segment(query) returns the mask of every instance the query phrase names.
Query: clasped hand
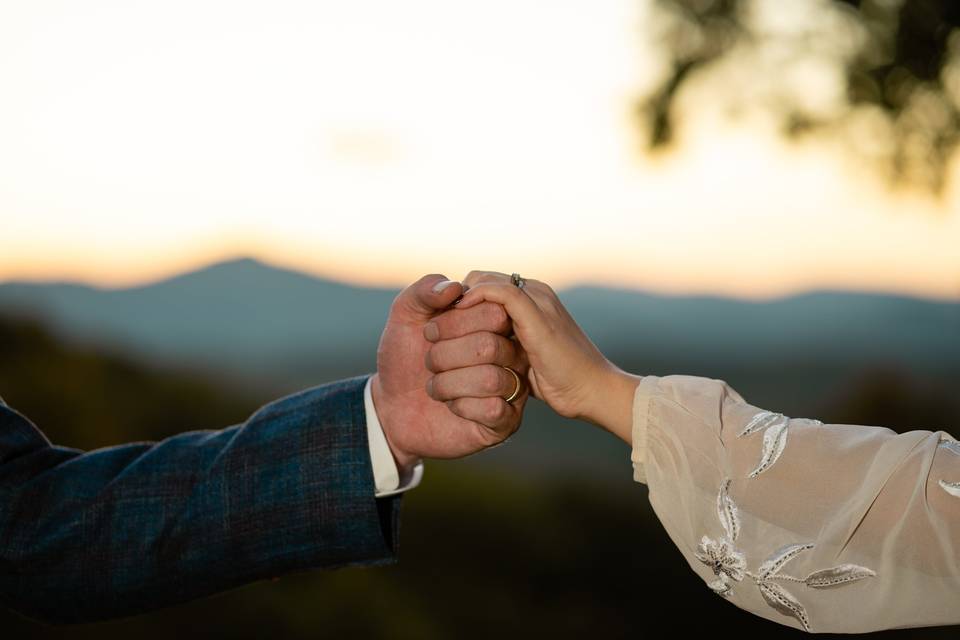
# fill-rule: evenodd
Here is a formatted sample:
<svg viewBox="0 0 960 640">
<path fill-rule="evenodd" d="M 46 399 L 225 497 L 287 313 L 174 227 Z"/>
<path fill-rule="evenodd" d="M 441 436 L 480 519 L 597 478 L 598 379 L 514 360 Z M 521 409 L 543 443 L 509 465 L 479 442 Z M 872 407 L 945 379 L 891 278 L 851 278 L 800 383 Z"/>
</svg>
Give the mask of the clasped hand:
<svg viewBox="0 0 960 640">
<path fill-rule="evenodd" d="M 426 276 L 403 291 L 395 300 L 378 349 L 378 372 L 374 377 L 372 389 L 378 413 L 386 417 L 383 429 L 400 468 L 409 468 L 420 458 L 451 458 L 464 456 L 504 442 L 519 428 L 525 405 L 531 393 L 560 415 L 585 420 L 607 430 L 630 444 L 632 400 L 640 377 L 626 373 L 607 359 L 577 324 L 549 285 L 529 278 L 522 289 L 514 285 L 506 273 L 473 271 L 460 283 L 437 274 Z M 506 401 L 516 389 L 516 379 L 507 368 L 517 372 L 521 380 L 521 392 L 510 402 Z"/>
</svg>

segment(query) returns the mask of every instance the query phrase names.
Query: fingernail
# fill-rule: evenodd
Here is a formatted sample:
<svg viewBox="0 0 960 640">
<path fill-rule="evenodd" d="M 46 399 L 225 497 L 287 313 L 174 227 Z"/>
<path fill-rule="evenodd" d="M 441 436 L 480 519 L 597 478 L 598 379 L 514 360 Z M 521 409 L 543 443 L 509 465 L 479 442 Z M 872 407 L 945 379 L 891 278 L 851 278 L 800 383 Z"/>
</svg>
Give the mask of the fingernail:
<svg viewBox="0 0 960 640">
<path fill-rule="evenodd" d="M 439 330 L 437 324 L 434 322 L 429 322 L 424 329 L 424 336 L 428 341 L 433 342 L 439 339 Z"/>
<path fill-rule="evenodd" d="M 454 284 L 454 281 L 444 280 L 437 283 L 433 286 L 432 290 L 434 294 L 439 294 L 451 285 Z"/>
<path fill-rule="evenodd" d="M 426 383 L 426 391 L 428 396 L 433 397 L 433 377 L 430 377 Z"/>
</svg>

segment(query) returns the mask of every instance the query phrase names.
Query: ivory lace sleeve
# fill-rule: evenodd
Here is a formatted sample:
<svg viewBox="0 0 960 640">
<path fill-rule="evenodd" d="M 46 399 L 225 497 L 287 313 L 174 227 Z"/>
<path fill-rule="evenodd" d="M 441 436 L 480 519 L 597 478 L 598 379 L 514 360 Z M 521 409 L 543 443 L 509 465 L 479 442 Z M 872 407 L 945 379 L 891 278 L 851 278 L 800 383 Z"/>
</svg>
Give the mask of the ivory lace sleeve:
<svg viewBox="0 0 960 640">
<path fill-rule="evenodd" d="M 650 504 L 673 542 L 709 588 L 738 607 L 775 622 L 811 632 L 857 633 L 894 628 L 960 624 L 960 443 L 945 431 L 914 430 L 900 434 L 886 427 L 821 423 L 815 419 L 794 418 L 752 406 L 724 381 L 691 376 L 645 376 L 637 388 L 633 408 L 633 463 L 635 480 L 648 485 Z"/>
</svg>

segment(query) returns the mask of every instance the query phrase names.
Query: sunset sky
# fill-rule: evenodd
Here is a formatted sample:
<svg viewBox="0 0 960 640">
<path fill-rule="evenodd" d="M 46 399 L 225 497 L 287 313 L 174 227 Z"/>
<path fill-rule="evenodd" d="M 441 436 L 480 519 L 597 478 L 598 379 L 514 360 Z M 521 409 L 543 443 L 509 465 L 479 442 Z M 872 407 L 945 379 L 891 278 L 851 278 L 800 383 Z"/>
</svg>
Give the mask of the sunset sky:
<svg viewBox="0 0 960 640">
<path fill-rule="evenodd" d="M 520 273 L 558 285 L 591 282 L 676 293 L 712 293 L 761 298 L 816 288 L 865 289 L 960 300 L 960 192 L 952 189 L 938 202 L 920 192 L 886 193 L 877 177 L 825 140 L 798 146 L 782 141 L 760 121 L 729 123 L 708 112 L 691 114 L 680 147 L 665 157 L 645 158 L 631 112 L 636 96 L 658 71 L 657 56 L 645 39 L 645 2 L 494 0 L 474 4 L 435 0 L 334 2 L 171 0 L 165 2 L 34 0 L 0 6 L 0 279 L 75 279 L 107 286 L 133 285 L 226 258 L 246 256 L 351 282 L 402 285 L 430 271 L 457 277 L 474 268 Z"/>
</svg>

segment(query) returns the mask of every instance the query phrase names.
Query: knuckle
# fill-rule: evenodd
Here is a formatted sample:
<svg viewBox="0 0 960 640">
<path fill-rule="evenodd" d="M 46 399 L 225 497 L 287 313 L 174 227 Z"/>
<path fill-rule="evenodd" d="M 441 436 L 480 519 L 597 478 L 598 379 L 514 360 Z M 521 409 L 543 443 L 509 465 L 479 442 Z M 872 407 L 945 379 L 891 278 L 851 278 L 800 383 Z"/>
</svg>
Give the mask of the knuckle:
<svg viewBox="0 0 960 640">
<path fill-rule="evenodd" d="M 491 303 L 485 303 L 486 307 L 484 312 L 486 315 L 485 320 L 494 331 L 500 331 L 505 329 L 509 326 L 510 320 L 508 315 L 504 307 L 497 303 L 489 302 Z"/>
<path fill-rule="evenodd" d="M 447 401 L 450 409 L 453 413 L 459 416 L 464 417 L 466 412 L 462 397 L 451 400 Z"/>
<path fill-rule="evenodd" d="M 505 403 L 498 398 L 494 398 L 491 402 L 487 403 L 486 412 L 486 419 L 490 422 L 494 423 L 498 422 L 503 418 L 505 409 L 504 408 Z"/>
<path fill-rule="evenodd" d="M 456 317 L 454 316 L 452 311 L 447 311 L 435 317 L 432 321 L 436 326 L 439 340 L 443 340 L 448 338 L 456 325 Z"/>
<path fill-rule="evenodd" d="M 528 280 L 528 287 L 544 296 L 544 297 L 559 300 L 559 297 L 555 290 L 547 283 L 537 280 Z"/>
<path fill-rule="evenodd" d="M 484 272 L 476 270 L 471 270 L 463 281 L 472 285 L 475 283 L 483 276 Z"/>
<path fill-rule="evenodd" d="M 491 363 L 495 362 L 499 353 L 499 346 L 498 342 L 492 334 L 484 334 L 479 337 L 476 351 L 478 359 L 482 362 L 487 363 Z"/>
<path fill-rule="evenodd" d="M 538 279 L 528 278 L 526 280 L 527 286 L 530 286 L 544 290 L 551 290 L 548 284 Z"/>
<path fill-rule="evenodd" d="M 501 386 L 501 376 L 498 368 L 491 365 L 484 368 L 484 371 L 481 383 L 485 391 L 490 393 L 494 393 L 498 392 Z"/>
</svg>

